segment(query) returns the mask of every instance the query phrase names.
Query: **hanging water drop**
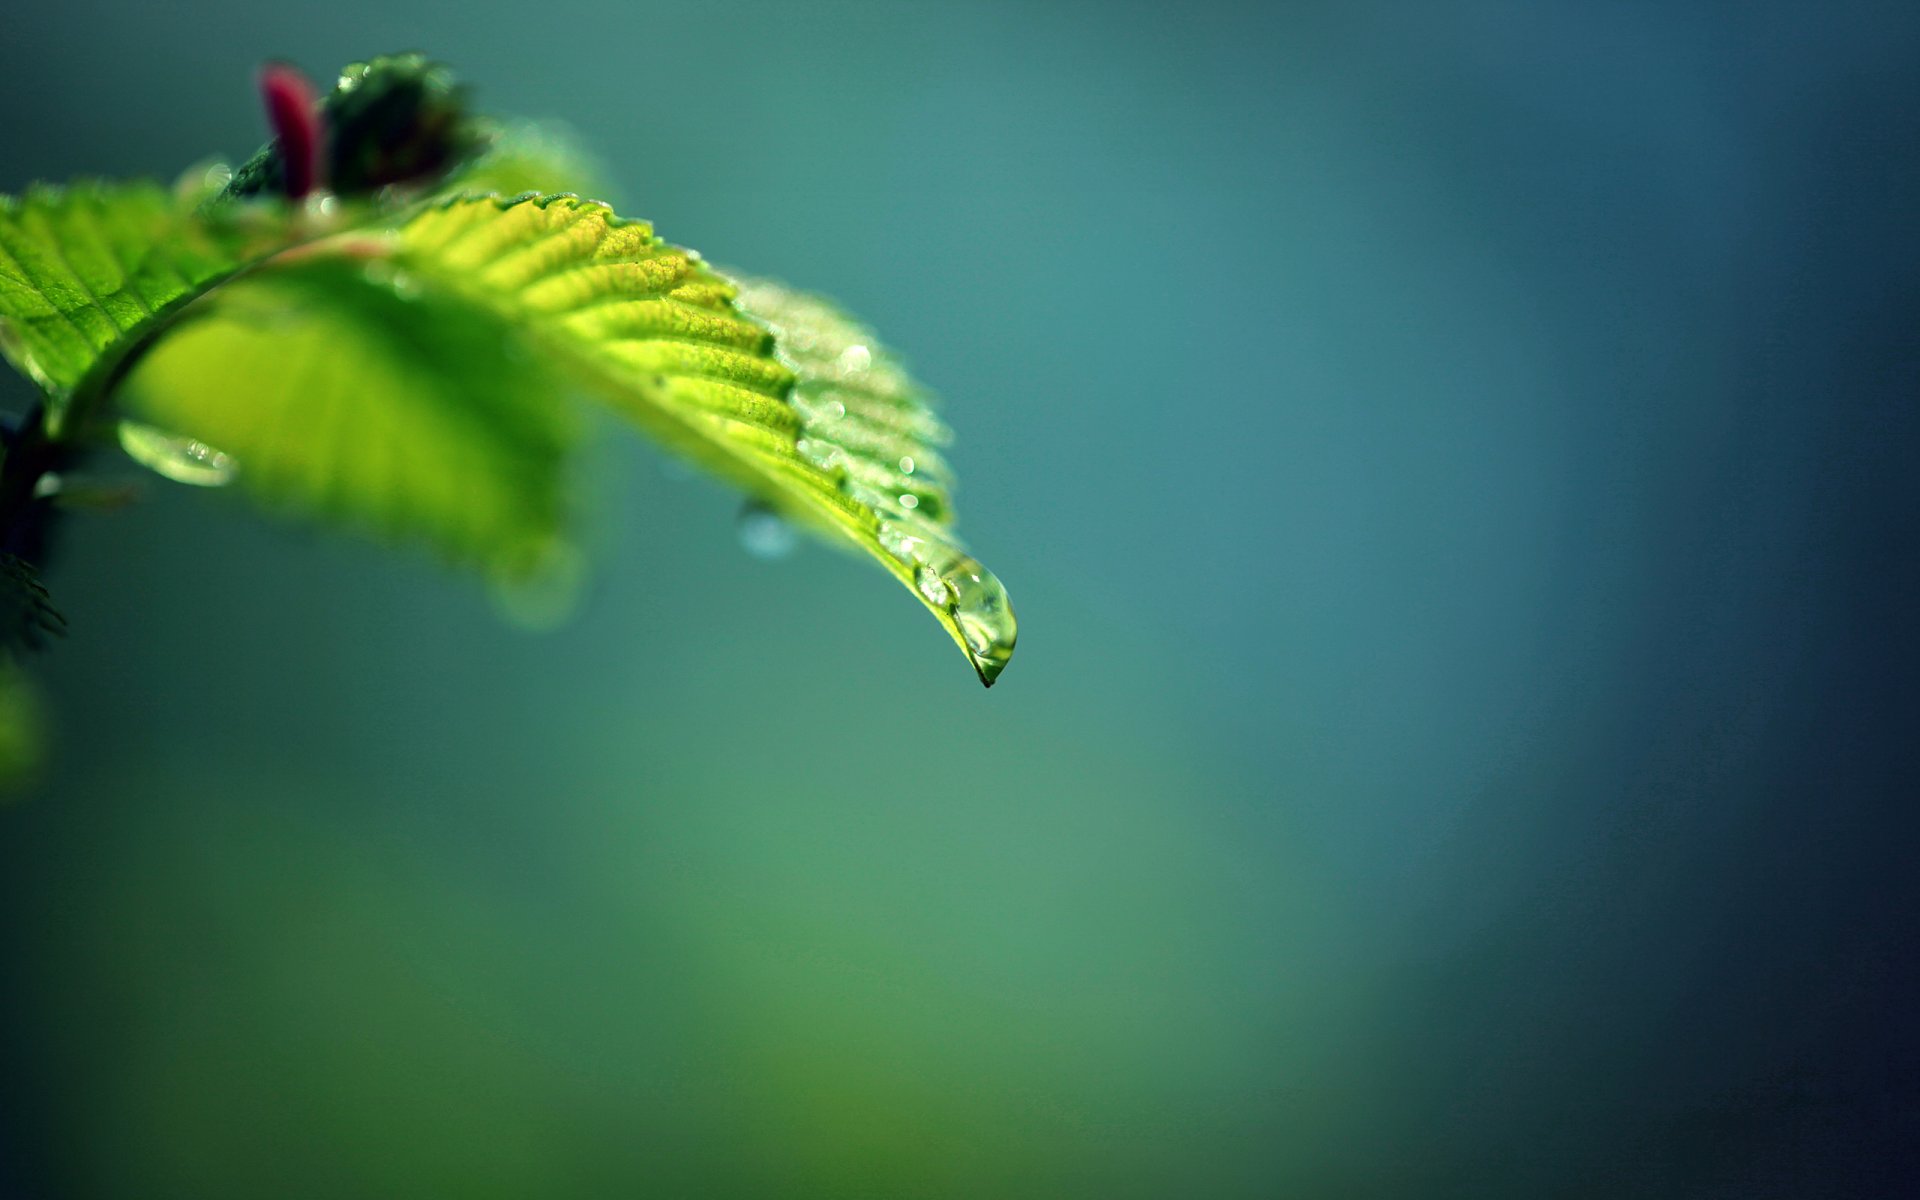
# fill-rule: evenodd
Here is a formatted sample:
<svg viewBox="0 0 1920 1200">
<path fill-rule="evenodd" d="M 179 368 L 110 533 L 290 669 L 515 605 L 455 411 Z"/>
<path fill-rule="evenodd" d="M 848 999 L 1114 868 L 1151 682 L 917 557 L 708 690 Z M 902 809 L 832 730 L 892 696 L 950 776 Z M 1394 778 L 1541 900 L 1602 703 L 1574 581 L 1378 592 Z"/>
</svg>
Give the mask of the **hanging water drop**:
<svg viewBox="0 0 1920 1200">
<path fill-rule="evenodd" d="M 130 421 L 121 421 L 118 426 L 118 437 L 123 450 L 138 463 L 173 481 L 196 486 L 217 487 L 231 483 L 238 471 L 238 464 L 232 457 L 200 441 Z"/>
<path fill-rule="evenodd" d="M 1017 635 L 1017 625 L 1007 593 L 996 577 L 976 560 L 962 555 L 949 569 L 946 577 L 953 590 L 954 602 L 953 616 L 983 683 L 990 687 L 1012 655 Z"/>
<path fill-rule="evenodd" d="M 488 593 L 496 612 L 511 623 L 533 632 L 553 631 L 572 617 L 579 607 L 586 590 L 589 572 L 586 556 L 573 544 L 555 539 L 531 551 L 523 564 L 495 572 L 489 579 Z"/>
<path fill-rule="evenodd" d="M 743 548 L 752 556 L 764 560 L 776 560 L 791 556 L 797 544 L 797 536 L 792 526 L 774 510 L 763 502 L 751 499 L 743 505 L 737 519 L 737 532 Z"/>
</svg>

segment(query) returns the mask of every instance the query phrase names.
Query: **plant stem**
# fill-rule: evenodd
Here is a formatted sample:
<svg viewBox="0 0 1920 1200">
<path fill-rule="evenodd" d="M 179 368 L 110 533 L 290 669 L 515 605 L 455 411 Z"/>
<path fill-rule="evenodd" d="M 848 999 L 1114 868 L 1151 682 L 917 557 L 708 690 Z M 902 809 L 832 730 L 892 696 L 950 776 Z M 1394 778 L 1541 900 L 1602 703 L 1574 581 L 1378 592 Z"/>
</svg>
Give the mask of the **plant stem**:
<svg viewBox="0 0 1920 1200">
<path fill-rule="evenodd" d="M 40 479 L 59 466 L 68 447 L 48 432 L 45 405 L 35 404 L 8 438 L 4 461 L 0 463 L 0 548 L 16 552 L 24 540 L 25 523 L 37 503 L 36 490 Z"/>
</svg>

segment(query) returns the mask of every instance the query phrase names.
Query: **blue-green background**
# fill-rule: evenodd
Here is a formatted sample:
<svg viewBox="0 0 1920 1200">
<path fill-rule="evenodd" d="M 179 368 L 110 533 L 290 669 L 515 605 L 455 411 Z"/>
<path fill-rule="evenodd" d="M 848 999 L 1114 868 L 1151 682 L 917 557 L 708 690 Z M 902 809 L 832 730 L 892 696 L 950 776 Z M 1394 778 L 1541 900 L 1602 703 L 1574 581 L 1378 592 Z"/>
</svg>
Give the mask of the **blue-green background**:
<svg viewBox="0 0 1920 1200">
<path fill-rule="evenodd" d="M 1910 5 L 1724 3 L 557 3 L 18 3 L 0 30 L 0 191 L 79 174 L 162 174 L 261 140 L 250 70 L 273 55 L 325 72 L 364 55 L 417 45 L 455 64 L 490 111 L 565 119 L 603 155 L 620 206 L 713 258 L 832 293 L 879 326 L 947 400 L 971 544 L 1008 582 L 1024 625 L 1019 655 L 990 694 L 913 601 L 872 567 L 818 549 L 772 564 L 739 551 L 727 491 L 620 443 L 594 460 L 600 572 L 575 623 L 541 636 L 499 622 L 479 587 L 414 558 L 259 519 L 233 499 L 158 485 L 137 510 L 71 522 L 49 580 L 73 633 L 37 663 L 57 733 L 44 785 L 0 812 L 0 1195 L 43 1197 L 694 1197 L 1895 1196 L 1920 1144 L 1916 955 L 1915 426 L 1920 17 Z"/>
</svg>

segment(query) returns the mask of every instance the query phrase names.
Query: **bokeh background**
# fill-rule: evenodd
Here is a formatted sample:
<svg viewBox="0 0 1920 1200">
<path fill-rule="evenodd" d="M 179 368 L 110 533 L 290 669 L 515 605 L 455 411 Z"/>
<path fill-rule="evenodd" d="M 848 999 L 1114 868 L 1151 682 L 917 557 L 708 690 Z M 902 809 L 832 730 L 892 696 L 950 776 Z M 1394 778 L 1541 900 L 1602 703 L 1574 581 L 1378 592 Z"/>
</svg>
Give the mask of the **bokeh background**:
<svg viewBox="0 0 1920 1200">
<path fill-rule="evenodd" d="M 0 1195 L 31 1197 L 737 1197 L 1898 1196 L 1920 1143 L 1914 491 L 1920 12 L 1896 3 L 966 3 L 341 0 L 326 6 L 66 2 L 11 5 L 0 41 L 0 191 L 82 174 L 160 174 L 261 141 L 250 71 L 270 55 L 325 73 L 368 54 L 418 46 L 456 65 L 489 111 L 563 119 L 603 155 L 620 206 L 711 257 L 835 294 L 907 352 L 957 425 L 963 529 L 1013 590 L 1024 639 L 1000 687 L 983 694 L 947 638 L 876 569 L 818 548 L 772 563 L 741 552 L 730 493 L 625 440 L 595 458 L 593 537 L 603 563 L 576 621 L 545 635 L 503 624 L 481 588 L 426 561 L 259 519 L 236 499 L 155 484 L 137 509 L 73 522 L 49 580 L 73 633 L 37 663 L 56 738 L 42 785 L 0 809 Z"/>
</svg>

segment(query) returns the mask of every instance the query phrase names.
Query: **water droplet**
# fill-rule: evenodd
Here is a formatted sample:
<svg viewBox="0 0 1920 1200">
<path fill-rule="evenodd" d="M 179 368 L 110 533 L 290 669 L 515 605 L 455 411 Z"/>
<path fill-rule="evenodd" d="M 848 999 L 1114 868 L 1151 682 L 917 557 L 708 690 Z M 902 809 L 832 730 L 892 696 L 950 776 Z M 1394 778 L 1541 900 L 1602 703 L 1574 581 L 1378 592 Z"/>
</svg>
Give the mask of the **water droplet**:
<svg viewBox="0 0 1920 1200">
<path fill-rule="evenodd" d="M 742 546 L 751 556 L 764 560 L 777 560 L 790 556 L 796 547 L 798 539 L 795 530 L 782 516 L 764 502 L 749 499 L 742 507 L 737 519 L 737 531 Z"/>
<path fill-rule="evenodd" d="M 232 457 L 198 440 L 170 433 L 134 422 L 123 421 L 118 424 L 118 437 L 123 450 L 138 463 L 173 481 L 189 485 L 215 487 L 231 483 L 238 471 L 238 464 Z"/>
<path fill-rule="evenodd" d="M 904 475 L 911 475 L 915 470 L 916 465 L 914 458 L 910 455 L 902 455 L 898 461 L 898 465 L 900 472 Z"/>
<path fill-rule="evenodd" d="M 823 424 L 843 419 L 846 415 L 846 408 L 843 402 L 830 396 L 825 397 L 796 394 L 794 404 L 808 424 Z"/>
<path fill-rule="evenodd" d="M 223 161 L 209 159 L 197 163 L 183 171 L 177 178 L 174 185 L 175 196 L 184 203 L 191 204 L 199 203 L 223 190 L 230 183 L 233 173 L 231 167 Z"/>
<path fill-rule="evenodd" d="M 950 602 L 951 593 L 947 584 L 940 575 L 928 567 L 922 565 L 916 573 L 915 579 L 918 589 L 928 602 L 938 607 L 944 607 Z"/>
<path fill-rule="evenodd" d="M 953 616 L 984 684 L 991 686 L 1012 655 L 1017 635 L 1017 625 L 1007 593 L 996 577 L 977 561 L 962 555 L 949 569 L 946 577 L 954 596 Z"/>
<path fill-rule="evenodd" d="M 868 369 L 872 362 L 872 353 L 868 346 L 861 344 L 853 344 L 845 348 L 835 361 L 835 370 L 843 377 L 860 373 Z"/>
<path fill-rule="evenodd" d="M 919 497 L 912 493 L 903 493 L 898 498 L 899 502 L 902 507 L 910 510 L 918 507 L 919 503 Z"/>
<path fill-rule="evenodd" d="M 548 632 L 564 624 L 579 608 L 589 576 L 588 561 L 579 548 L 567 542 L 552 541 L 533 551 L 530 564 L 521 570 L 506 570 L 489 578 L 489 596 L 497 613 L 510 623 L 535 632 Z"/>
</svg>

